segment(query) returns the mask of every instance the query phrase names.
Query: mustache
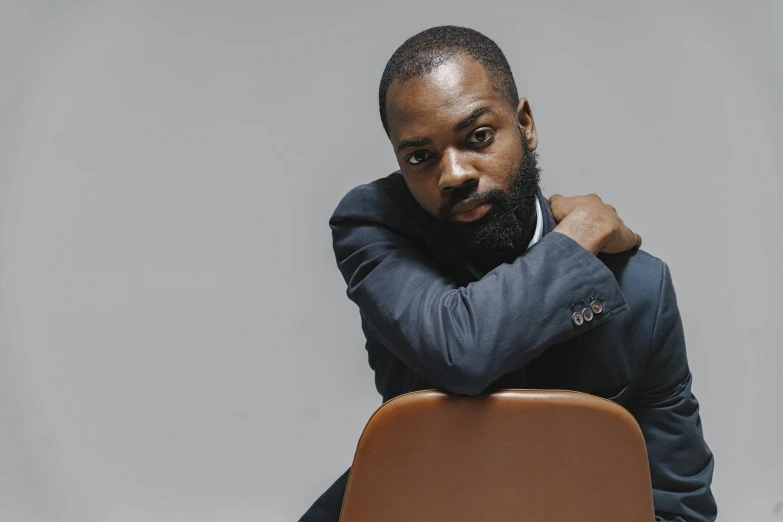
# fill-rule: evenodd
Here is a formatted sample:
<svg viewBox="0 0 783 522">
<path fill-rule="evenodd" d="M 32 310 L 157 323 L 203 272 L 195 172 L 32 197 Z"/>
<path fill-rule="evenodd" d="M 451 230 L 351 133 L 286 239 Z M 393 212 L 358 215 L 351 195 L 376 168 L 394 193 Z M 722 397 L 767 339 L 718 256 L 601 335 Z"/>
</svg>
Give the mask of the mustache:
<svg viewBox="0 0 783 522">
<path fill-rule="evenodd" d="M 443 205 L 439 210 L 438 214 L 441 219 L 446 220 L 450 218 L 454 208 L 457 204 L 464 203 L 471 204 L 477 202 L 497 204 L 503 204 L 508 198 L 502 189 L 496 188 L 479 193 L 476 184 L 470 185 L 456 188 L 452 190 L 448 202 Z"/>
</svg>

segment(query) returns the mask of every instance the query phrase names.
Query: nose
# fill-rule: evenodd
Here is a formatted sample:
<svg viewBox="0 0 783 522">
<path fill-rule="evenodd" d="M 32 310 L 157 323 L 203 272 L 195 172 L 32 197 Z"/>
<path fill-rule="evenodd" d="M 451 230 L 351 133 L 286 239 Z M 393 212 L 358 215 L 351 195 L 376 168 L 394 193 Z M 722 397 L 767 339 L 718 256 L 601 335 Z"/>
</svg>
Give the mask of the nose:
<svg viewBox="0 0 783 522">
<path fill-rule="evenodd" d="M 439 181 L 439 187 L 444 192 L 449 192 L 454 189 L 469 184 L 477 183 L 479 179 L 478 173 L 474 167 L 461 156 L 458 151 L 447 151 L 442 155 L 440 176 Z"/>
</svg>

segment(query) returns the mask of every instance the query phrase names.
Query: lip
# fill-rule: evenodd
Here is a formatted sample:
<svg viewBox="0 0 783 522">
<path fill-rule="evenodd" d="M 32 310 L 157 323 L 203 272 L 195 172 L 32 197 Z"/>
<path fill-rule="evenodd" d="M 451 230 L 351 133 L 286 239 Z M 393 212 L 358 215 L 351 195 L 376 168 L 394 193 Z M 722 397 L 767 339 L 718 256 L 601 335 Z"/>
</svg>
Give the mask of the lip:
<svg viewBox="0 0 783 522">
<path fill-rule="evenodd" d="M 457 221 L 464 222 L 470 222 L 478 220 L 485 215 L 491 208 L 492 204 L 485 201 L 476 201 L 474 202 L 463 202 L 456 205 L 452 211 L 452 218 Z"/>
</svg>

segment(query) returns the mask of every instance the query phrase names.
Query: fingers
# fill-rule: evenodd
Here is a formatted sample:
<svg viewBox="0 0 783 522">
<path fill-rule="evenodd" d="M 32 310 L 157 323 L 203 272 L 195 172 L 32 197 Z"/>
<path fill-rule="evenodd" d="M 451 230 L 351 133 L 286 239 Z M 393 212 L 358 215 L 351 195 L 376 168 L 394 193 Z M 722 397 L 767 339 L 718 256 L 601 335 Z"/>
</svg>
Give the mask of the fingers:
<svg viewBox="0 0 783 522">
<path fill-rule="evenodd" d="M 642 243 L 642 237 L 626 226 L 623 225 L 626 231 L 623 235 L 624 239 L 623 240 L 622 245 L 616 245 L 617 251 L 622 252 L 633 249 L 640 248 Z"/>
<path fill-rule="evenodd" d="M 601 250 L 601 252 L 609 254 L 615 254 L 624 252 L 638 248 L 640 248 L 642 243 L 642 237 L 633 231 L 625 225 L 619 224 L 618 234 L 608 241 Z"/>
<path fill-rule="evenodd" d="M 567 197 L 560 194 L 554 194 L 548 198 L 554 219 L 559 225 L 567 220 L 597 220 L 612 229 L 611 238 L 603 244 L 602 253 L 619 253 L 641 247 L 642 243 L 642 237 L 627 226 L 619 215 L 617 210 L 613 205 L 606 203 L 595 193 L 585 195 Z"/>
<path fill-rule="evenodd" d="M 627 238 L 625 247 L 619 251 L 622 251 L 635 248 L 640 248 L 642 244 L 642 237 L 627 226 L 617 212 L 616 208 L 612 205 L 604 203 L 605 206 L 611 210 L 611 211 L 616 217 L 620 225 L 626 232 L 622 235 Z"/>
<path fill-rule="evenodd" d="M 638 248 L 642 245 L 642 237 L 627 226 L 623 225 L 626 230 L 627 230 L 628 236 L 627 244 L 629 249 Z"/>
</svg>

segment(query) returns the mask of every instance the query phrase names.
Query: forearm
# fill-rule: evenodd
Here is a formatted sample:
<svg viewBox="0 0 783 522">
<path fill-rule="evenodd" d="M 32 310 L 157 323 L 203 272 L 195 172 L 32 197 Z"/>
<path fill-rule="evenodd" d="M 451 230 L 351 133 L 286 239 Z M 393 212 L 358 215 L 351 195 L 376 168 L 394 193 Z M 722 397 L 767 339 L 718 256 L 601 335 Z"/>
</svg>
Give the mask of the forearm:
<svg viewBox="0 0 783 522">
<path fill-rule="evenodd" d="M 349 280 L 348 296 L 358 304 L 377 337 L 404 362 L 421 376 L 451 392 L 476 395 L 502 375 L 522 367 L 551 345 L 565 340 L 607 320 L 612 315 L 626 308 L 624 298 L 611 271 L 601 262 L 570 239 L 558 233 L 546 235 L 541 243 L 510 264 L 501 265 L 480 280 L 461 288 L 445 277 L 433 278 L 431 273 L 423 271 L 406 271 L 402 265 L 399 272 L 388 264 L 379 276 L 385 278 L 385 285 L 375 281 L 371 266 L 355 271 L 363 277 Z M 571 316 L 594 300 L 602 301 L 603 309 L 591 322 L 575 327 Z M 406 299 L 392 299 L 393 295 L 407 295 Z"/>
</svg>

